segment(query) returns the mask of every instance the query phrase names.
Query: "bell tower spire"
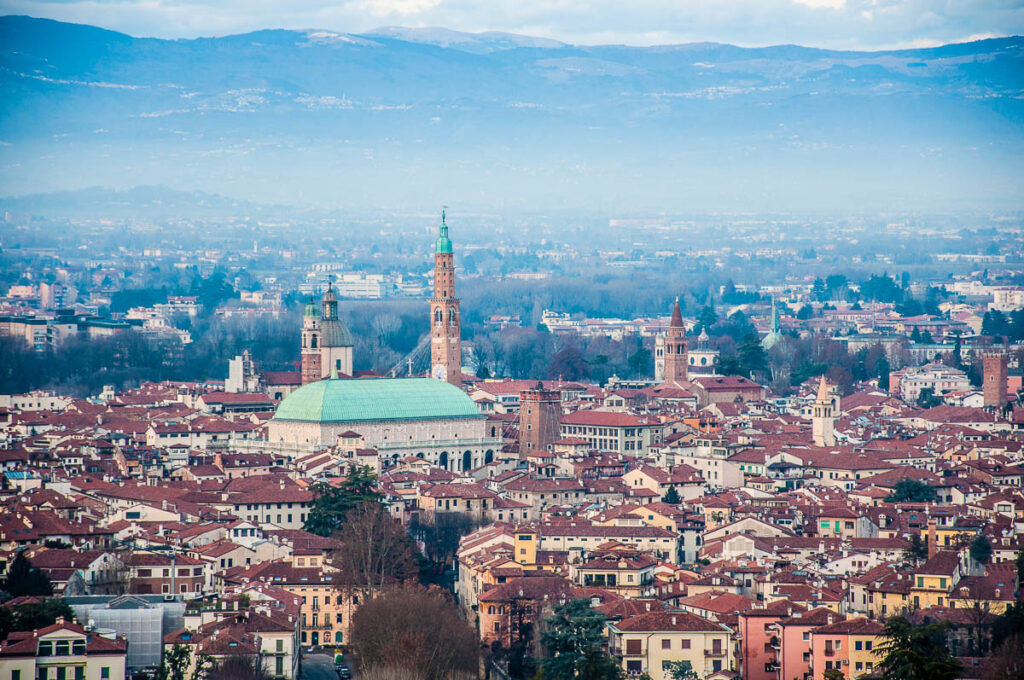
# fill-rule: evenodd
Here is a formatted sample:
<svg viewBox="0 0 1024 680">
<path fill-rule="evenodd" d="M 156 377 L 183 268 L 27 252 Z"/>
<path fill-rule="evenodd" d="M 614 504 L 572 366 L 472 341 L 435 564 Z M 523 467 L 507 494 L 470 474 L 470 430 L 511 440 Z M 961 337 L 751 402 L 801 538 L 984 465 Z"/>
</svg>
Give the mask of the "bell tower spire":
<svg viewBox="0 0 1024 680">
<path fill-rule="evenodd" d="M 455 296 L 455 271 L 453 259 L 453 250 L 446 220 L 446 212 L 447 206 L 443 206 L 438 238 L 435 243 L 434 294 L 430 302 L 431 322 L 431 377 L 461 386 L 461 331 L 459 309 L 459 301 Z"/>
</svg>

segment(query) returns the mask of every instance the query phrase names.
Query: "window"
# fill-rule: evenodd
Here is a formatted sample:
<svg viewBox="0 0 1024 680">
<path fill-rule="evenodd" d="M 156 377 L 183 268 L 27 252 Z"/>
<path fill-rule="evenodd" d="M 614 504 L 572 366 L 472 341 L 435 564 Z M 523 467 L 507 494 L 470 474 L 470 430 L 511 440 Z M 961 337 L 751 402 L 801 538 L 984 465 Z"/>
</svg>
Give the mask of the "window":
<svg viewBox="0 0 1024 680">
<path fill-rule="evenodd" d="M 21 673 L 20 669 L 15 669 L 11 671 L 11 680 L 21 680 Z"/>
<path fill-rule="evenodd" d="M 626 653 L 630 655 L 638 655 L 642 653 L 642 641 L 639 639 L 630 639 L 626 641 Z"/>
<path fill-rule="evenodd" d="M 690 649 L 691 647 L 691 640 L 689 639 L 684 639 L 682 640 L 681 641 L 681 649 Z"/>
<path fill-rule="evenodd" d="M 661 648 L 664 650 L 671 649 L 671 640 L 670 638 L 666 638 L 661 640 Z"/>
<path fill-rule="evenodd" d="M 53 643 L 50 641 L 40 641 L 38 648 L 38 656 L 53 656 Z"/>
</svg>

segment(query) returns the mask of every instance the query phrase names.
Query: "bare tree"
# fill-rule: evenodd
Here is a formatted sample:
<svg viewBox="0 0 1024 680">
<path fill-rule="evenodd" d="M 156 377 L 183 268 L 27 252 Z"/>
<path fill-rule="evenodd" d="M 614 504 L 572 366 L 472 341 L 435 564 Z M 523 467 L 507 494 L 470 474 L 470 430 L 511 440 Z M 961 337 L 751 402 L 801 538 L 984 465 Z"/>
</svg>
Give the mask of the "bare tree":
<svg viewBox="0 0 1024 680">
<path fill-rule="evenodd" d="M 418 570 L 417 558 L 418 552 L 413 542 L 400 523 L 389 515 L 384 505 L 371 501 L 364 503 L 348 512 L 344 526 L 335 536 L 342 545 L 333 551 L 331 563 L 337 569 L 340 584 L 363 592 L 365 600 L 384 588 L 416 577 Z"/>
<path fill-rule="evenodd" d="M 1020 634 L 1015 634 L 1006 639 L 994 652 L 990 660 L 983 680 L 1017 680 L 1024 676 L 1024 637 Z"/>
<path fill-rule="evenodd" d="M 428 590 L 416 584 L 406 584 L 392 589 L 361 606 L 353 617 L 353 628 L 350 648 L 358 661 L 361 671 L 387 672 L 388 677 L 404 678 L 400 671 L 415 670 L 423 680 L 441 680 L 459 672 L 474 673 L 479 670 L 479 647 L 475 631 L 459 615 L 457 607 L 441 589 Z"/>
</svg>

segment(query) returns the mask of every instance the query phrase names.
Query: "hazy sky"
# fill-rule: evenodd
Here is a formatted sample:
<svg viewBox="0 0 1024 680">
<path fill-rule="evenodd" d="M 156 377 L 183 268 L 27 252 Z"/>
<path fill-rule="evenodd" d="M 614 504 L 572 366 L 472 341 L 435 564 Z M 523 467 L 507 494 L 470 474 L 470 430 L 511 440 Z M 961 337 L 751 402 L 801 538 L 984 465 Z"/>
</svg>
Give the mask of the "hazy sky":
<svg viewBox="0 0 1024 680">
<path fill-rule="evenodd" d="M 995 36 L 1024 34 L 1024 0 L 0 0 L 0 14 L 22 14 L 97 25 L 135 35 L 171 38 L 222 35 L 265 28 L 328 29 L 343 32 L 363 32 L 385 25 L 424 27 L 438 26 L 465 31 L 505 31 L 552 38 L 578 44 L 628 43 L 642 45 L 716 40 L 747 46 L 789 43 L 832 48 L 866 49 L 925 46 Z"/>
</svg>

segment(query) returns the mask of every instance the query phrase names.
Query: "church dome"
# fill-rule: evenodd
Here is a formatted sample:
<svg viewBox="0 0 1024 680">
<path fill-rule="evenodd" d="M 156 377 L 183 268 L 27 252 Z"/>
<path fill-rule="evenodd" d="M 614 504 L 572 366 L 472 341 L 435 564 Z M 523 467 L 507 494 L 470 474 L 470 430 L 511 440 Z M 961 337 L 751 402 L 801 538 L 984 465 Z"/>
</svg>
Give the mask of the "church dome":
<svg viewBox="0 0 1024 680">
<path fill-rule="evenodd" d="M 350 347 L 354 345 L 352 334 L 344 323 L 336 319 L 325 319 L 321 321 L 320 329 L 321 327 L 320 341 L 322 347 Z"/>
<path fill-rule="evenodd" d="M 368 421 L 409 420 L 424 420 L 483 417 L 473 400 L 459 388 L 446 382 L 427 378 L 369 378 L 365 379 L 326 379 L 304 385 L 284 398 L 277 408 L 273 421 L 311 422 L 323 424 Z"/>
</svg>

